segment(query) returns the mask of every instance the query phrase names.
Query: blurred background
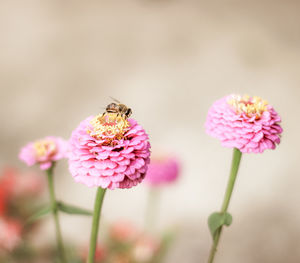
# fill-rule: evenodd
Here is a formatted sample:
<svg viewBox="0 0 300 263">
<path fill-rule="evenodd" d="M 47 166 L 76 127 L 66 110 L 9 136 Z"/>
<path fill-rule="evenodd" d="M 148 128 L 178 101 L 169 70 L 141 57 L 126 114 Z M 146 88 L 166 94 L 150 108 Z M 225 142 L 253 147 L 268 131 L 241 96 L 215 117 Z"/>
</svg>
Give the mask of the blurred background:
<svg viewBox="0 0 300 263">
<path fill-rule="evenodd" d="M 73 129 L 85 118 L 103 111 L 103 107 L 111 102 L 110 96 L 115 97 L 133 109 L 133 115 L 150 135 L 153 153 L 163 150 L 177 155 L 182 165 L 180 178 L 175 185 L 162 189 L 157 226 L 157 232 L 174 225 L 178 230 L 178 235 L 166 259 L 168 263 L 186 262 L 191 263 L 206 262 L 211 240 L 206 221 L 209 214 L 219 209 L 223 196 L 231 162 L 231 149 L 222 148 L 218 140 L 211 138 L 205 133 L 204 124 L 208 109 L 215 100 L 231 93 L 257 95 L 267 100 L 281 114 L 284 131 L 281 145 L 274 151 L 267 151 L 263 154 L 248 154 L 243 156 L 240 171 L 230 207 L 234 220 L 232 226 L 224 231 L 217 257 L 223 263 L 244 262 L 284 262 L 295 263 L 300 261 L 300 252 L 298 248 L 300 237 L 298 200 L 300 200 L 299 153 L 300 44 L 299 17 L 300 2 L 291 0 L 229 1 L 159 0 L 62 1 L 52 0 L 36 1 L 0 0 L 0 109 L 1 134 L 0 139 L 0 166 L 12 165 L 24 170 L 30 170 L 17 159 L 20 148 L 28 142 L 48 135 L 61 136 L 68 139 Z M 130 190 L 114 190 L 107 193 L 103 211 L 103 223 L 115 221 L 121 218 L 128 219 L 142 228 L 144 221 L 148 187 L 142 184 Z M 56 184 L 57 196 L 68 202 L 88 208 L 93 208 L 95 190 L 76 183 L 69 174 L 67 161 L 61 161 L 57 167 Z M 63 230 L 66 239 L 88 242 L 90 231 L 91 218 L 61 215 Z M 43 228 L 42 239 L 54 239 L 53 222 L 49 219 Z"/>
</svg>

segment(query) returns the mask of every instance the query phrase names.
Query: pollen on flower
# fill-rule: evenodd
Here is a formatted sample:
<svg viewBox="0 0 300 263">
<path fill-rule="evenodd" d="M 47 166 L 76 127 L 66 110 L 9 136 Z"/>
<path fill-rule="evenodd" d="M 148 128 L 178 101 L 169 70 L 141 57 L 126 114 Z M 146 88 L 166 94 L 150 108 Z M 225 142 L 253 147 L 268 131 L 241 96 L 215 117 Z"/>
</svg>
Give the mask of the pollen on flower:
<svg viewBox="0 0 300 263">
<path fill-rule="evenodd" d="M 244 113 L 249 117 L 253 117 L 254 115 L 256 119 L 259 119 L 264 111 L 268 110 L 267 109 L 268 102 L 257 96 L 251 97 L 247 95 L 241 96 L 237 95 L 233 95 L 228 101 L 229 104 L 233 106 L 238 114 Z"/>
<path fill-rule="evenodd" d="M 38 157 L 42 157 L 47 155 L 51 156 L 55 154 L 57 152 L 57 148 L 55 142 L 50 140 L 39 140 L 41 141 L 36 141 L 33 146 L 35 150 L 35 155 Z"/>
<path fill-rule="evenodd" d="M 95 117 L 91 120 L 92 129 L 88 129 L 87 132 L 88 134 L 96 139 L 99 139 L 104 140 L 109 144 L 110 144 L 115 140 L 120 140 L 124 138 L 124 134 L 127 132 L 130 125 L 127 119 L 116 113 L 105 113 L 104 115 L 100 114 Z"/>
</svg>

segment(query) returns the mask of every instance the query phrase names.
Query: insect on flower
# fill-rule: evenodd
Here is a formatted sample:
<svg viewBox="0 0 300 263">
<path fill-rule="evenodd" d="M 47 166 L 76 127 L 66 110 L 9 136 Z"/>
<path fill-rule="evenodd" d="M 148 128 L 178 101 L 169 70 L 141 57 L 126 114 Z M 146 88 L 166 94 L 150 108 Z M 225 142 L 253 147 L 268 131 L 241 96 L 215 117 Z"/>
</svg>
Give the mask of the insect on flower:
<svg viewBox="0 0 300 263">
<path fill-rule="evenodd" d="M 105 112 L 95 116 L 91 116 L 82 121 L 77 128 L 73 131 L 69 142 L 70 146 L 69 165 L 71 173 L 75 180 L 91 187 L 97 187 L 113 189 L 118 188 L 130 188 L 137 185 L 144 179 L 150 160 L 150 147 L 149 138 L 143 127 L 138 124 L 134 119 L 130 118 L 131 110 L 126 105 L 119 103 L 117 107 L 108 104 Z"/>
<path fill-rule="evenodd" d="M 105 115 L 107 113 L 116 113 L 118 117 L 120 115 L 122 117 L 126 119 L 130 117 L 132 113 L 132 112 L 131 108 L 129 108 L 124 104 L 123 104 L 119 101 L 113 98 L 112 98 L 115 102 L 108 104 L 105 110 L 107 110 L 102 114 Z"/>
</svg>

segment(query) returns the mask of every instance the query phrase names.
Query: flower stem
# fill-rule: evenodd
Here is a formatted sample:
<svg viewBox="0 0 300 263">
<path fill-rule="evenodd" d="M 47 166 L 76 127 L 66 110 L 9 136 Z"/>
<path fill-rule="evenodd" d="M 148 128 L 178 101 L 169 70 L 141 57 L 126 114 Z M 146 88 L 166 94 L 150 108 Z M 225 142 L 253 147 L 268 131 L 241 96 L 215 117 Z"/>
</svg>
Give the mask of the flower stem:
<svg viewBox="0 0 300 263">
<path fill-rule="evenodd" d="M 62 263 L 67 263 L 64 247 L 62 239 L 61 230 L 59 222 L 57 204 L 54 188 L 53 173 L 54 164 L 53 163 L 52 167 L 47 170 L 48 185 L 50 197 L 50 200 L 52 211 L 53 216 L 55 224 L 56 233 L 56 237 L 59 254 L 60 258 Z"/>
<path fill-rule="evenodd" d="M 160 194 L 159 189 L 153 187 L 153 188 L 150 189 L 148 196 L 146 212 L 145 225 L 146 229 L 150 232 L 154 230 L 155 224 L 155 220 L 158 212 L 159 194 Z"/>
<path fill-rule="evenodd" d="M 226 213 L 228 208 L 232 193 L 236 179 L 239 167 L 242 154 L 238 149 L 234 148 L 233 151 L 233 155 L 231 167 L 230 175 L 222 205 L 221 209 L 221 213 Z M 213 244 L 211 248 L 208 263 L 213 263 L 217 248 L 220 238 L 222 231 L 222 225 L 217 231 L 214 240 Z"/>
<path fill-rule="evenodd" d="M 106 190 L 100 187 L 98 187 L 95 201 L 94 208 L 93 220 L 92 227 L 90 242 L 90 246 L 88 258 L 88 263 L 94 263 L 95 253 L 96 252 L 97 238 L 98 234 L 100 217 L 102 205 Z"/>
</svg>

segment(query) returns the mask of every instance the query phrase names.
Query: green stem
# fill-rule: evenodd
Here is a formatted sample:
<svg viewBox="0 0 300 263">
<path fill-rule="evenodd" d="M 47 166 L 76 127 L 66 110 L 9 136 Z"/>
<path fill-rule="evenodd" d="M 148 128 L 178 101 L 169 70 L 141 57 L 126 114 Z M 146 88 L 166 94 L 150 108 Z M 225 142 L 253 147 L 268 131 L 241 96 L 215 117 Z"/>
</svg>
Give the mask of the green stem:
<svg viewBox="0 0 300 263">
<path fill-rule="evenodd" d="M 234 148 L 232 161 L 230 175 L 222 206 L 221 209 L 221 213 L 226 213 L 228 208 L 233 190 L 237 175 L 239 167 L 242 154 L 238 149 Z M 208 263 L 213 263 L 217 248 L 220 238 L 222 231 L 222 227 L 220 227 L 217 231 L 214 240 L 213 244 L 211 248 Z"/>
<path fill-rule="evenodd" d="M 60 258 L 62 263 L 66 263 L 67 261 L 66 259 L 64 247 L 62 239 L 61 230 L 59 222 L 57 204 L 54 188 L 53 173 L 54 164 L 53 163 L 52 167 L 47 170 L 48 185 L 50 197 L 50 200 L 52 211 L 53 216 L 55 224 L 56 233 L 56 237 L 59 254 Z"/>
<path fill-rule="evenodd" d="M 92 228 L 90 242 L 90 246 L 88 258 L 88 263 L 94 263 L 95 252 L 96 252 L 97 239 L 99 227 L 99 225 L 101 210 L 106 189 L 99 187 L 97 190 L 97 192 L 94 206 L 94 210 Z"/>
<path fill-rule="evenodd" d="M 146 211 L 145 226 L 146 228 L 150 233 L 153 229 L 154 231 L 155 223 L 155 219 L 157 215 L 158 211 L 159 192 L 160 194 L 159 189 L 153 188 L 151 188 L 148 195 L 147 206 Z"/>
</svg>

